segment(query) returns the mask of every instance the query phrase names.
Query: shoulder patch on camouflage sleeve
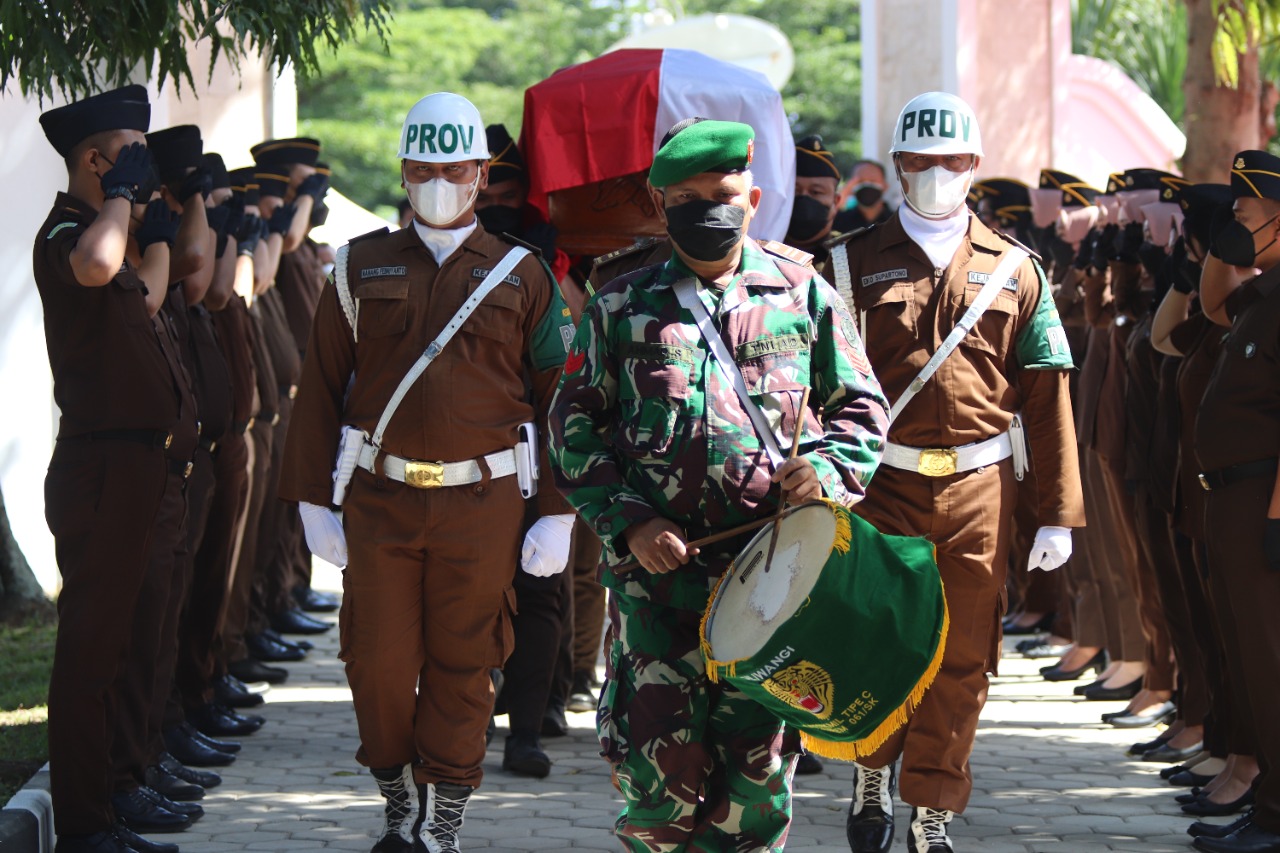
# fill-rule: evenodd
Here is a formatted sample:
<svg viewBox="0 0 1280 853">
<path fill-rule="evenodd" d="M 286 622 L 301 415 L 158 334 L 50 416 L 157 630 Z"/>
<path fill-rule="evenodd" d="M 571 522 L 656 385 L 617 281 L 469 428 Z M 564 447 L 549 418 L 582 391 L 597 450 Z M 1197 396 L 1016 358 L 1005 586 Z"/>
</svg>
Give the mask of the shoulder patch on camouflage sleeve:
<svg viewBox="0 0 1280 853">
<path fill-rule="evenodd" d="M 771 240 L 760 242 L 760 246 L 765 252 L 796 264 L 812 268 L 814 258 L 812 254 L 778 241 Z"/>
</svg>

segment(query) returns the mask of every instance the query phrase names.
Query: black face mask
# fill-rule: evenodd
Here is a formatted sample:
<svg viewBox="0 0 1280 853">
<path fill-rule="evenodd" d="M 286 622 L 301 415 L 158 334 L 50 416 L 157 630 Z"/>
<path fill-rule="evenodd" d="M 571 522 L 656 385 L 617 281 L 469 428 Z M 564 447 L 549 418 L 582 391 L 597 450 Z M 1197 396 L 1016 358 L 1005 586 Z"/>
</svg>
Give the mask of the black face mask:
<svg viewBox="0 0 1280 853">
<path fill-rule="evenodd" d="M 744 237 L 745 210 L 737 206 L 706 200 L 696 200 L 665 208 L 668 235 L 684 253 L 695 260 L 709 262 L 720 260 L 728 256 Z"/>
<path fill-rule="evenodd" d="M 831 207 L 810 196 L 801 196 L 795 200 L 788 228 L 787 238 L 799 242 L 806 242 L 817 237 L 827 225 L 830 219 Z"/>
<path fill-rule="evenodd" d="M 860 206 L 872 206 L 878 203 L 883 198 L 884 190 L 878 186 L 870 185 L 864 185 L 855 190 L 854 195 L 857 202 Z"/>
<path fill-rule="evenodd" d="M 476 209 L 476 215 L 484 229 L 493 234 L 507 233 L 518 237 L 522 230 L 522 213 L 521 209 L 503 205 L 489 205 L 483 208 Z"/>
<path fill-rule="evenodd" d="M 1142 265 L 1149 275 L 1155 277 L 1164 264 L 1167 256 L 1163 248 L 1145 240 L 1138 249 L 1138 256 Z"/>
<path fill-rule="evenodd" d="M 1273 216 L 1256 229 L 1252 230 L 1237 220 L 1233 219 L 1226 223 L 1216 234 L 1211 244 L 1210 253 L 1229 265 L 1239 267 L 1253 267 L 1258 252 L 1253 239 L 1255 235 L 1278 217 Z M 1275 237 L 1261 250 L 1264 251 L 1276 242 Z"/>
</svg>

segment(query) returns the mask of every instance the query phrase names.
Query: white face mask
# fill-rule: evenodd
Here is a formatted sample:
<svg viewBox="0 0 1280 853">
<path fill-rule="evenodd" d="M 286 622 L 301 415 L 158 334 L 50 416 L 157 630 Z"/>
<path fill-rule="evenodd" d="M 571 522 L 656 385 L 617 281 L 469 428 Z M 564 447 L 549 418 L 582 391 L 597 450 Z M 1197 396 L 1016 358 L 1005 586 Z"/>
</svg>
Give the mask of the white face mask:
<svg viewBox="0 0 1280 853">
<path fill-rule="evenodd" d="M 406 183 L 407 196 L 415 212 L 428 224 L 435 227 L 441 227 L 459 218 L 473 203 L 478 193 L 479 171 L 471 184 L 458 184 L 452 183 L 441 177 L 420 183 Z"/>
<path fill-rule="evenodd" d="M 938 165 L 921 172 L 904 173 L 899 170 L 900 179 L 903 183 L 906 199 L 911 208 L 924 217 L 937 219 L 948 217 L 965 204 L 970 188 L 973 169 L 958 173 L 947 170 L 944 166 Z"/>
</svg>

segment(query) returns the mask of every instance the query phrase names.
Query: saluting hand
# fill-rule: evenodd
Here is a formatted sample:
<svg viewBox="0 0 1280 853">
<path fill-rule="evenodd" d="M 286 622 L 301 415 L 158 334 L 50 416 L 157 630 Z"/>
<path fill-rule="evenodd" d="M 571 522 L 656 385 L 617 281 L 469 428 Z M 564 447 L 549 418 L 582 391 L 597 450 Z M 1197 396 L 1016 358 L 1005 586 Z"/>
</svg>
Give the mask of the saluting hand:
<svg viewBox="0 0 1280 853">
<path fill-rule="evenodd" d="M 821 499 L 822 489 L 816 470 L 810 461 L 802 457 L 798 457 L 786 461 L 776 469 L 771 478 L 772 482 L 780 484 L 786 502 L 794 505 Z"/>
<path fill-rule="evenodd" d="M 688 563 L 691 557 L 699 553 L 699 549 L 688 547 L 683 531 L 668 519 L 656 517 L 632 525 L 624 531 L 624 539 L 633 556 L 647 572 L 658 574 L 670 572 Z"/>
<path fill-rule="evenodd" d="M 147 204 L 142 221 L 134 235 L 141 253 L 145 254 L 148 247 L 157 243 L 163 243 L 171 247 L 175 241 L 179 226 L 179 216 L 171 210 L 165 200 L 157 199 Z"/>
</svg>

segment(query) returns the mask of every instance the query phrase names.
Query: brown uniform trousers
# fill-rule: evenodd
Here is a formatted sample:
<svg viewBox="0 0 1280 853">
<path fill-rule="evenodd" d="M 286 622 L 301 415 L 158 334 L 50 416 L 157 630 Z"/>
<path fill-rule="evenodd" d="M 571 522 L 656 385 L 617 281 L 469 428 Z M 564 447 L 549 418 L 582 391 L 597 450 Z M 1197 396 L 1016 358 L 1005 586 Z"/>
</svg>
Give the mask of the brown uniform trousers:
<svg viewBox="0 0 1280 853">
<path fill-rule="evenodd" d="M 349 563 L 344 575 L 340 646 L 352 692 L 361 739 L 357 760 L 376 769 L 415 763 L 417 780 L 478 786 L 493 698 L 489 669 L 502 664 L 511 651 L 512 573 L 519 557 L 524 506 L 515 476 L 432 490 L 418 490 L 386 478 L 358 468 L 343 508 Z M 350 423 L 371 434 L 396 386 L 466 298 L 511 247 L 479 227 L 438 267 L 413 228 L 353 240 L 347 267 L 352 296 L 360 300 L 357 343 L 333 286 L 327 286 L 318 306 L 284 457 L 280 496 L 328 507 L 340 427 Z M 545 413 L 559 375 L 559 364 L 533 364 L 535 336 L 549 311 L 566 311 L 541 263 L 526 257 L 516 267 L 509 281 L 491 292 L 405 397 L 383 438 L 383 451 L 406 459 L 454 462 L 474 459 L 515 446 L 519 423 L 535 421 L 545 433 Z M 570 512 L 551 482 L 550 465 L 544 465 L 533 510 L 539 515 Z"/>
<path fill-rule="evenodd" d="M 1254 823 L 1271 832 L 1280 832 L 1280 726 L 1274 725 L 1280 696 L 1280 622 L 1275 615 L 1280 608 L 1280 571 L 1271 570 L 1261 544 L 1277 475 L 1268 472 L 1213 489 L 1207 494 L 1205 525 L 1211 577 L 1218 579 L 1231 614 L 1223 631 L 1236 639 L 1236 660 L 1230 676 L 1240 706 L 1232 712 L 1247 720 L 1253 733 L 1260 773 L 1255 783 Z M 1275 463 L 1280 455 L 1280 383 L 1275 366 L 1280 357 L 1280 268 L 1273 268 L 1244 285 L 1228 304 L 1235 316 L 1197 415 L 1194 449 L 1203 471 L 1212 475 L 1256 462 Z"/>
<path fill-rule="evenodd" d="M 195 413 L 187 378 L 147 310 L 141 281 L 128 263 L 106 287 L 86 288 L 77 283 L 68 257 L 97 212 L 63 192 L 37 234 L 33 256 L 34 275 L 44 308 L 45 334 L 60 414 L 59 435 L 45 484 L 46 515 L 64 585 L 58 600 L 59 624 L 49 691 L 49 741 L 52 794 L 57 834 L 87 834 L 109 829 L 116 821 L 109 801 L 115 787 L 115 756 L 133 754 L 144 741 L 151 673 L 132 664 L 139 658 L 154 660 L 159 639 L 158 603 L 168 592 L 151 559 L 173 525 L 163 511 L 182 490 L 182 472 L 196 447 Z"/>
<path fill-rule="evenodd" d="M 950 631 L 940 674 L 906 726 L 864 763 L 882 767 L 902 755 L 900 791 L 912 805 L 963 811 L 973 787 L 968 762 L 987 689 L 987 674 L 996 670 L 1005 602 L 1005 584 L 1016 484 L 1010 459 L 997 464 L 937 479 L 882 465 L 868 494 L 854 509 L 884 532 L 927 536 L 935 544 L 950 617 Z M 1003 291 L 962 343 L 891 426 L 889 441 L 910 447 L 956 447 L 1004 433 L 1018 410 L 1023 414 L 1036 476 L 1025 485 L 1034 489 L 1038 525 L 1080 527 L 1084 523 L 1066 370 L 1020 370 L 1015 353 L 1020 334 L 1032 324 L 1042 296 L 1037 268 L 1029 259 L 1018 268 L 1016 289 Z M 896 215 L 885 224 L 847 242 L 855 316 L 859 318 L 868 355 L 888 398 L 897 400 L 957 322 L 982 284 L 973 275 L 991 273 L 1010 244 L 974 218 L 948 269 L 935 271 L 922 249 L 909 239 Z"/>
</svg>

